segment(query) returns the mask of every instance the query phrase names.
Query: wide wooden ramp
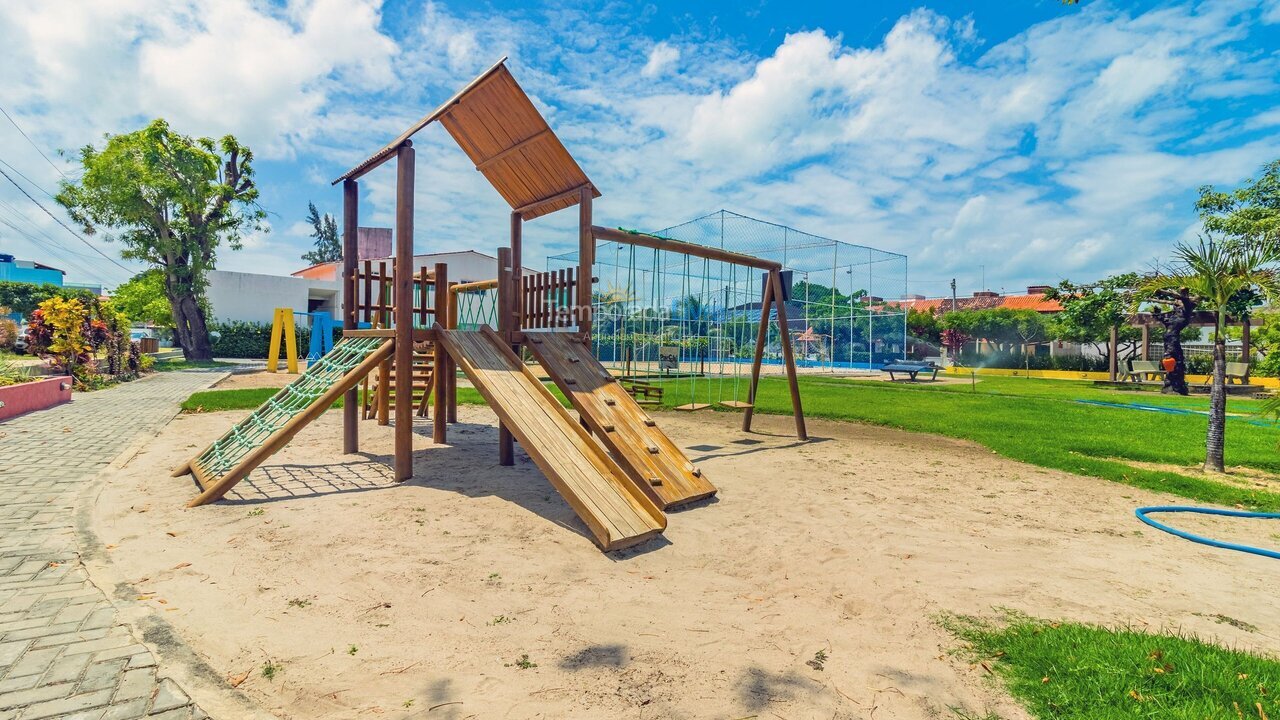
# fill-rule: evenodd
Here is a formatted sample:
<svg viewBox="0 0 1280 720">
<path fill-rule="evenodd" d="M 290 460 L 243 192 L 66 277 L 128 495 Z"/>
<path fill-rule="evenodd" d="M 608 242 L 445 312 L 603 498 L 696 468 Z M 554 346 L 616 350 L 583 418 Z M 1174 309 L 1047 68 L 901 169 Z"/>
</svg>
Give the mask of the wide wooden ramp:
<svg viewBox="0 0 1280 720">
<path fill-rule="evenodd" d="M 598 544 L 607 551 L 641 543 L 663 532 L 667 519 L 652 499 L 637 487 L 622 468 L 600 447 L 492 329 L 485 327 L 478 331 L 444 330 L 437 327 L 437 338 L 536 464 L 592 532 Z"/>
<path fill-rule="evenodd" d="M 526 345 L 596 435 L 637 483 L 664 509 L 693 502 L 713 496 L 717 490 L 612 375 L 596 360 L 578 334 L 563 332 L 526 333 Z"/>
</svg>

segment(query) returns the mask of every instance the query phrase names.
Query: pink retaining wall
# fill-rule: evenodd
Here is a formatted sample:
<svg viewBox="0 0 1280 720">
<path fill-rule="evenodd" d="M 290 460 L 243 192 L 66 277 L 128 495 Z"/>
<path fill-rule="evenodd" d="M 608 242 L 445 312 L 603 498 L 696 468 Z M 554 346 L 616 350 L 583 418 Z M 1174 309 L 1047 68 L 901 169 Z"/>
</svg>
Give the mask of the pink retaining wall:
<svg viewBox="0 0 1280 720">
<path fill-rule="evenodd" d="M 48 408 L 71 400 L 71 392 L 72 378 L 65 376 L 56 376 L 48 378 L 0 388 L 0 421 L 33 411 Z"/>
</svg>

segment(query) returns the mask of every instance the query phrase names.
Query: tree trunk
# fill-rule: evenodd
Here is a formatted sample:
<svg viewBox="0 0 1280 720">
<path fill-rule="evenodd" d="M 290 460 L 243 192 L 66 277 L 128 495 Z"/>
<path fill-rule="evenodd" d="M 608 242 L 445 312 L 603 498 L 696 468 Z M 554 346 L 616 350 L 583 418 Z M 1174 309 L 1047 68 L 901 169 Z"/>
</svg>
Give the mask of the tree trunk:
<svg viewBox="0 0 1280 720">
<path fill-rule="evenodd" d="M 1226 405 L 1225 360 L 1225 339 L 1217 332 L 1214 345 L 1212 381 L 1210 399 L 1209 419 L 1206 440 L 1206 458 L 1204 466 L 1206 472 L 1224 472 L 1225 413 Z"/>
<path fill-rule="evenodd" d="M 178 297 L 171 296 L 169 300 L 175 324 L 175 340 L 180 346 L 187 361 L 212 361 L 212 348 L 203 311 L 194 295 L 186 294 Z"/>
<path fill-rule="evenodd" d="M 1163 339 L 1164 347 L 1164 358 L 1173 360 L 1174 368 L 1166 372 L 1161 392 L 1165 394 L 1174 393 L 1187 396 L 1189 392 L 1187 385 L 1185 358 L 1181 342 L 1181 333 L 1191 322 L 1196 303 L 1185 290 L 1180 293 L 1176 303 L 1167 311 L 1155 315 L 1164 327 Z"/>
</svg>

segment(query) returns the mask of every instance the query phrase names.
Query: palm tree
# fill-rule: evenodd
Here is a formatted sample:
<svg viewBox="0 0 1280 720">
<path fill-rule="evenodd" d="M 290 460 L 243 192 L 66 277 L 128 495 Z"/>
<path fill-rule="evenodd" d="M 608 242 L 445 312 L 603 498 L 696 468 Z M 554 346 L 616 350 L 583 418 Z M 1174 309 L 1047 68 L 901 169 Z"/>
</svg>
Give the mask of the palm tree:
<svg viewBox="0 0 1280 720">
<path fill-rule="evenodd" d="M 1179 243 L 1174 252 L 1176 264 L 1172 272 L 1149 275 L 1143 282 L 1143 288 L 1150 293 L 1171 292 L 1183 293 L 1199 298 L 1200 305 L 1215 312 L 1213 364 L 1209 420 L 1206 441 L 1205 472 L 1224 472 L 1224 450 L 1226 395 L 1225 367 L 1226 357 L 1224 329 L 1227 321 L 1227 309 L 1232 299 L 1254 290 L 1268 301 L 1280 296 L 1280 273 L 1274 266 L 1280 262 L 1280 243 L 1269 241 L 1228 240 L 1219 242 L 1201 236 L 1197 245 Z"/>
</svg>

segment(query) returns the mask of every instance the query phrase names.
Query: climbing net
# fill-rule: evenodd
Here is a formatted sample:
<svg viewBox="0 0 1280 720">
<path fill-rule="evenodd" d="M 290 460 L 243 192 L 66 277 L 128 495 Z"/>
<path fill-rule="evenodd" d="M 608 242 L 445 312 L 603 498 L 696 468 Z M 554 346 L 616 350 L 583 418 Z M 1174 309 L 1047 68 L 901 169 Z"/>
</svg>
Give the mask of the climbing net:
<svg viewBox="0 0 1280 720">
<path fill-rule="evenodd" d="M 636 376 L 720 376 L 712 381 L 738 378 L 751 362 L 760 315 L 762 272 L 738 265 L 603 240 L 596 247 L 593 339 L 599 360 Z M 893 302 L 906 294 L 907 256 L 832 240 L 723 210 L 655 233 L 660 236 L 773 260 L 789 271 L 790 295 L 786 308 L 798 366 L 826 371 L 874 367 L 905 357 L 906 313 Z M 782 351 L 775 311 L 770 315 L 763 363 L 781 369 Z M 577 252 L 549 257 L 548 270 L 577 265 Z M 795 334 L 814 339 L 796 346 Z"/>
<path fill-rule="evenodd" d="M 291 383 L 283 388 L 250 415 L 238 423 L 209 447 L 193 463 L 209 478 L 220 477 L 232 469 L 250 452 L 260 446 L 291 419 L 310 406 L 343 377 L 390 339 L 382 337 L 355 337 L 341 339 L 331 351 L 315 362 L 308 364 L 306 371 Z"/>
<path fill-rule="evenodd" d="M 476 330 L 485 325 L 497 328 L 497 292 L 496 287 L 478 287 L 474 289 L 464 289 L 452 293 L 452 297 L 457 309 L 457 329 L 468 330 Z"/>
</svg>

